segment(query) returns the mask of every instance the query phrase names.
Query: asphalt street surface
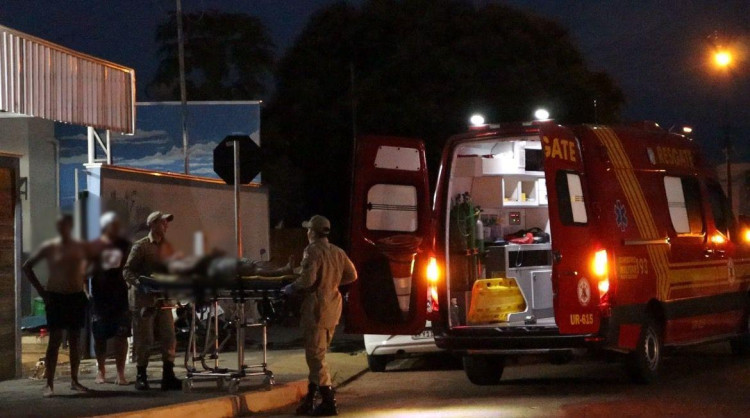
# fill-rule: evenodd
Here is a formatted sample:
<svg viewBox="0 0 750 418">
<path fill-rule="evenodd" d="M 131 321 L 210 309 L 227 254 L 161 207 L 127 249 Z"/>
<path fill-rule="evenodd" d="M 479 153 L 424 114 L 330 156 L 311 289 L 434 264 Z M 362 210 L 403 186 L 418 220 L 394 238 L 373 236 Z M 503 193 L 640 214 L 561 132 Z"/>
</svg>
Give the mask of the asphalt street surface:
<svg viewBox="0 0 750 418">
<path fill-rule="evenodd" d="M 471 384 L 455 362 L 445 357 L 408 359 L 392 362 L 385 373 L 367 373 L 340 389 L 337 395 L 341 416 L 395 417 L 702 417 L 750 417 L 750 358 L 739 358 L 731 354 L 727 343 L 683 349 L 672 353 L 666 359 L 660 380 L 655 384 L 644 386 L 630 383 L 620 364 L 599 359 L 577 358 L 564 366 L 526 359 L 523 365 L 508 366 L 499 385 L 482 387 Z M 290 416 L 293 408 L 286 408 L 275 416 Z"/>
</svg>

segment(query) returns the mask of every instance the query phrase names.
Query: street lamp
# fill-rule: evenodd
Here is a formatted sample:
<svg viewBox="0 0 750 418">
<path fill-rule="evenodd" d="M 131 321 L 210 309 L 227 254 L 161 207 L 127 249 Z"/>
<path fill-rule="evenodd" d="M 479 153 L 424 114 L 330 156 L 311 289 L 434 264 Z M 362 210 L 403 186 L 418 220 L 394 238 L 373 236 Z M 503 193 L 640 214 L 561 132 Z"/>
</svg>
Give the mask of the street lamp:
<svg viewBox="0 0 750 418">
<path fill-rule="evenodd" d="M 727 88 L 724 106 L 724 132 L 725 154 L 725 158 L 727 182 L 727 198 L 730 208 L 733 208 L 733 193 L 731 161 L 732 145 L 731 140 L 730 129 L 729 112 L 728 107 L 730 91 L 727 80 Z M 713 62 L 716 67 L 726 73 L 726 77 L 732 76 L 730 71 L 733 60 L 733 56 L 732 52 L 718 44 L 713 54 Z"/>
<path fill-rule="evenodd" d="M 714 61 L 717 67 L 724 69 L 728 67 L 732 63 L 733 59 L 731 52 L 722 49 L 715 52 L 714 57 Z"/>
</svg>

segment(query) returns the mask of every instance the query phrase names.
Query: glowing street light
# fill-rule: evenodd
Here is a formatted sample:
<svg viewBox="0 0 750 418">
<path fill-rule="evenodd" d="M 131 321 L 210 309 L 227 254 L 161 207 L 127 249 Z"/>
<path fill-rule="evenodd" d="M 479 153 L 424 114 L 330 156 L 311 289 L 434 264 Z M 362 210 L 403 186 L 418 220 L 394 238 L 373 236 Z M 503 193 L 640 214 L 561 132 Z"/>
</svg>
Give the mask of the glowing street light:
<svg viewBox="0 0 750 418">
<path fill-rule="evenodd" d="M 724 50 L 719 50 L 714 53 L 714 61 L 716 65 L 720 68 L 726 68 L 732 63 L 733 59 L 731 52 Z"/>
<path fill-rule="evenodd" d="M 693 132 L 693 128 L 689 126 L 683 126 L 682 129 L 683 134 L 688 135 L 692 133 Z"/>
<path fill-rule="evenodd" d="M 550 114 L 546 109 L 540 108 L 535 111 L 534 114 L 535 119 L 542 121 L 549 120 Z"/>
<path fill-rule="evenodd" d="M 483 115 L 479 114 L 475 114 L 470 117 L 470 121 L 471 125 L 476 126 L 481 126 L 485 124 L 485 119 Z"/>
</svg>

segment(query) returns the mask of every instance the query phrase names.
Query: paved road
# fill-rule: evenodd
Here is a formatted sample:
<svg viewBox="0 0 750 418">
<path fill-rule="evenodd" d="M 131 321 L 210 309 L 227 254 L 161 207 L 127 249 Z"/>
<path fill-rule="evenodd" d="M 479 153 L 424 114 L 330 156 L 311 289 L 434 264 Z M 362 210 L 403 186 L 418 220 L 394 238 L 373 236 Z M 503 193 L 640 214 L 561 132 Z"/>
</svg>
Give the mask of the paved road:
<svg viewBox="0 0 750 418">
<path fill-rule="evenodd" d="M 579 359 L 569 364 L 557 366 L 548 364 L 515 365 L 507 368 L 500 385 L 489 387 L 473 386 L 465 377 L 462 371 L 448 366 L 441 360 L 406 360 L 392 363 L 387 373 L 368 373 L 340 390 L 338 397 L 342 416 L 397 417 L 548 417 L 552 416 L 577 417 L 663 416 L 686 417 L 750 417 L 750 360 L 731 356 L 727 343 L 676 351 L 667 358 L 661 381 L 649 386 L 638 386 L 630 383 L 619 364 Z M 293 412 L 289 409 L 280 412 L 281 416 Z"/>
</svg>

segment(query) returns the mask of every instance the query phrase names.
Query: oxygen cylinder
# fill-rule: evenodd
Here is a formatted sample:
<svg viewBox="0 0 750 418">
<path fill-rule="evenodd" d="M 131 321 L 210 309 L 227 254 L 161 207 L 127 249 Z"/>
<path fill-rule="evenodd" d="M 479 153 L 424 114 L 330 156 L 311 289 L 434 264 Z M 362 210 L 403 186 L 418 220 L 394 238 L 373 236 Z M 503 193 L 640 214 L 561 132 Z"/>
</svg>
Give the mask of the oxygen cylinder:
<svg viewBox="0 0 750 418">
<path fill-rule="evenodd" d="M 481 219 L 481 210 L 477 206 L 476 214 L 475 235 L 475 246 L 479 249 L 480 253 L 484 251 L 484 225 Z"/>
</svg>

